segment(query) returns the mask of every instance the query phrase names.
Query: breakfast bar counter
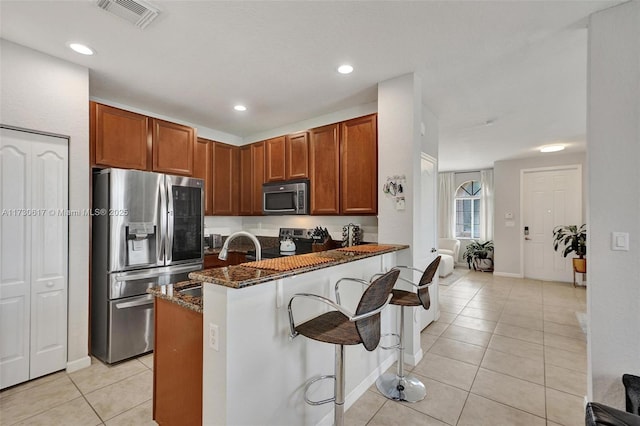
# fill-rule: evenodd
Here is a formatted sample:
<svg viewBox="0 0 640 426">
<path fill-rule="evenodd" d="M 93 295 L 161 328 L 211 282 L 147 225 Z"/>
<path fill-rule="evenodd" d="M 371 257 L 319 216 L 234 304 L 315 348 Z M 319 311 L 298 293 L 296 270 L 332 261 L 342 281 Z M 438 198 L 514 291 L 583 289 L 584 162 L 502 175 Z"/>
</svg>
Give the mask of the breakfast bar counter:
<svg viewBox="0 0 640 426">
<path fill-rule="evenodd" d="M 288 302 L 295 293 L 312 293 L 335 300 L 335 285 L 340 278 L 348 277 L 369 280 L 374 274 L 389 270 L 397 264 L 411 264 L 411 252 L 406 245 L 378 245 L 372 244 L 248 263 L 239 265 L 193 272 L 188 277 L 195 282 L 202 282 L 203 344 L 203 402 L 202 423 L 208 425 L 278 425 L 289 424 L 304 425 L 331 424 L 333 405 L 312 406 L 304 402 L 304 385 L 309 379 L 333 373 L 333 347 L 308 339 L 290 339 Z M 396 359 L 395 351 L 375 350 L 369 353 L 361 345 L 346 347 L 346 404 L 347 408 L 375 382 L 376 378 L 390 367 Z M 326 305 L 307 299 L 296 299 L 294 307 L 295 324 L 299 324 L 328 310 Z M 341 303 L 347 309 L 354 312 L 363 290 L 362 283 L 346 282 L 340 288 Z M 309 397 L 316 400 L 328 398 L 333 394 L 333 381 L 324 380 L 311 387 Z M 396 330 L 396 308 L 391 306 L 381 313 L 382 333 Z M 417 280 L 410 272 L 404 272 L 405 278 Z"/>
</svg>

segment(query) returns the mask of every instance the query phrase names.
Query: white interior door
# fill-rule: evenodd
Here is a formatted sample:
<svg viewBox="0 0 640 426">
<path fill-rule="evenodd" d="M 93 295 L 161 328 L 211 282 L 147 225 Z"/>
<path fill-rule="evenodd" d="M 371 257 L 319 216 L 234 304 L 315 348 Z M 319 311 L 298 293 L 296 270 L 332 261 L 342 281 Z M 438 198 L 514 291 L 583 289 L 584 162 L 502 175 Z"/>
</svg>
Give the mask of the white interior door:
<svg viewBox="0 0 640 426">
<path fill-rule="evenodd" d="M 0 142 L 0 208 L 2 212 L 0 227 L 0 360 L 0 389 L 65 368 L 66 364 L 67 336 L 68 219 L 66 212 L 68 205 L 68 143 L 67 139 L 2 128 Z"/>
<path fill-rule="evenodd" d="M 414 265 L 418 265 L 422 269 L 427 267 L 435 258 L 437 254 L 436 250 L 437 246 L 437 160 L 429 155 L 422 153 L 421 158 L 421 186 L 420 203 L 419 226 L 417 236 L 414 240 L 417 248 L 414 252 Z M 425 310 L 421 308 L 417 310 L 419 316 L 420 330 L 424 328 L 429 324 L 436 319 L 439 313 L 438 294 L 438 274 L 436 273 L 429 291 L 432 302 L 430 310 Z"/>
<path fill-rule="evenodd" d="M 568 282 L 572 281 L 572 266 L 570 258 L 564 259 L 560 252 L 555 252 L 553 248 L 553 229 L 559 225 L 582 225 L 582 199 L 581 166 L 566 166 L 551 170 L 539 170 L 523 171 L 522 180 L 522 226 L 528 228 L 528 235 L 524 235 L 526 229 L 521 230 L 524 240 L 523 261 L 525 277 L 549 281 L 561 281 Z"/>
<path fill-rule="evenodd" d="M 0 140 L 0 209 L 2 213 L 0 217 L 0 388 L 11 386 L 29 379 L 30 272 L 31 235 L 30 218 L 24 212 L 31 207 L 30 186 L 31 188 L 31 164 L 30 147 L 5 129 L 1 129 L 2 133 Z"/>
<path fill-rule="evenodd" d="M 31 314 L 30 379 L 65 368 L 67 355 L 67 300 L 68 216 L 62 212 L 66 210 L 68 205 L 68 171 L 67 140 L 34 134 L 32 145 L 32 182 L 31 191 L 33 208 L 48 212 L 32 217 L 31 282 Z"/>
</svg>

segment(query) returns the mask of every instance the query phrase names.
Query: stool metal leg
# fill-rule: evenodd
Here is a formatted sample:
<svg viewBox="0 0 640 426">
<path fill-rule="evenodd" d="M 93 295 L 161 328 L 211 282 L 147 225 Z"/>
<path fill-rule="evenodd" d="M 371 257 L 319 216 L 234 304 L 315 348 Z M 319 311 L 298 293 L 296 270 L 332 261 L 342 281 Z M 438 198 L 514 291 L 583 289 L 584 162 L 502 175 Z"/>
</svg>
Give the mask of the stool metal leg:
<svg viewBox="0 0 640 426">
<path fill-rule="evenodd" d="M 335 382 L 334 393 L 335 397 L 334 408 L 334 426 L 344 426 L 344 413 L 345 391 L 344 349 L 344 345 L 335 345 Z"/>
<path fill-rule="evenodd" d="M 426 396 L 426 389 L 423 383 L 414 376 L 410 375 L 405 376 L 404 369 L 404 313 L 405 307 L 400 307 L 400 315 L 399 348 L 397 374 L 389 373 L 382 374 L 377 380 L 376 385 L 379 391 L 389 399 L 410 402 L 417 402 L 423 400 Z"/>
</svg>

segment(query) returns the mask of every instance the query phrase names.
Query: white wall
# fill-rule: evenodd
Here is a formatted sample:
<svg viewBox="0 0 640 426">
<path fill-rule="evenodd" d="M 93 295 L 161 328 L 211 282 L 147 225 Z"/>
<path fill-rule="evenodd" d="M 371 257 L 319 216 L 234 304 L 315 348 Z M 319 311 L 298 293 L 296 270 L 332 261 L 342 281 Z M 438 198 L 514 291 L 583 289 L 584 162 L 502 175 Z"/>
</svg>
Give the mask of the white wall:
<svg viewBox="0 0 640 426">
<path fill-rule="evenodd" d="M 588 96 L 588 164 L 589 168 L 588 245 L 588 266 L 589 270 L 587 294 L 590 327 L 588 339 L 590 399 L 624 409 L 624 398 L 621 377 L 623 373 L 640 374 L 640 192 L 637 187 L 640 177 L 640 54 L 640 2 L 633 1 L 591 15 L 589 29 Z M 611 251 L 611 235 L 613 231 L 628 232 L 630 236 L 630 251 Z"/>
<path fill-rule="evenodd" d="M 585 199 L 584 194 L 586 190 L 585 179 L 587 172 L 585 153 L 576 154 L 549 154 L 523 159 L 504 161 L 498 161 L 494 163 L 494 247 L 494 273 L 513 276 L 522 274 L 521 255 L 521 243 L 523 236 L 523 230 L 520 221 L 520 173 L 522 169 L 526 169 L 577 164 L 582 165 L 583 181 L 583 204 Z M 509 220 L 515 222 L 515 227 L 506 227 L 505 213 L 512 213 L 514 218 Z"/>
<path fill-rule="evenodd" d="M 87 68 L 61 60 L 4 40 L 0 40 L 1 64 L 1 83 L 0 120 L 2 124 L 69 136 L 69 206 L 71 210 L 89 209 L 89 122 L 88 99 L 89 84 Z M 88 285 L 89 245 L 89 217 L 70 216 L 69 227 L 68 350 L 68 369 L 72 370 L 91 364 L 88 355 L 88 311 L 89 289 Z"/>
</svg>

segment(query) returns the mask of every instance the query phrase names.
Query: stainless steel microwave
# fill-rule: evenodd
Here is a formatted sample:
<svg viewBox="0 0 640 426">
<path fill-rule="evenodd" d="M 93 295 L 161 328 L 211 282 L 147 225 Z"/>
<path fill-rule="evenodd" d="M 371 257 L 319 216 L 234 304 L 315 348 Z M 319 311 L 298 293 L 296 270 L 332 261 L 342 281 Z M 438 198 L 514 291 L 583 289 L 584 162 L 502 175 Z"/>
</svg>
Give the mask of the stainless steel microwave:
<svg viewBox="0 0 640 426">
<path fill-rule="evenodd" d="M 295 181 L 289 181 L 263 184 L 263 214 L 268 215 L 304 215 L 309 214 L 309 180 L 297 180 Z"/>
</svg>

